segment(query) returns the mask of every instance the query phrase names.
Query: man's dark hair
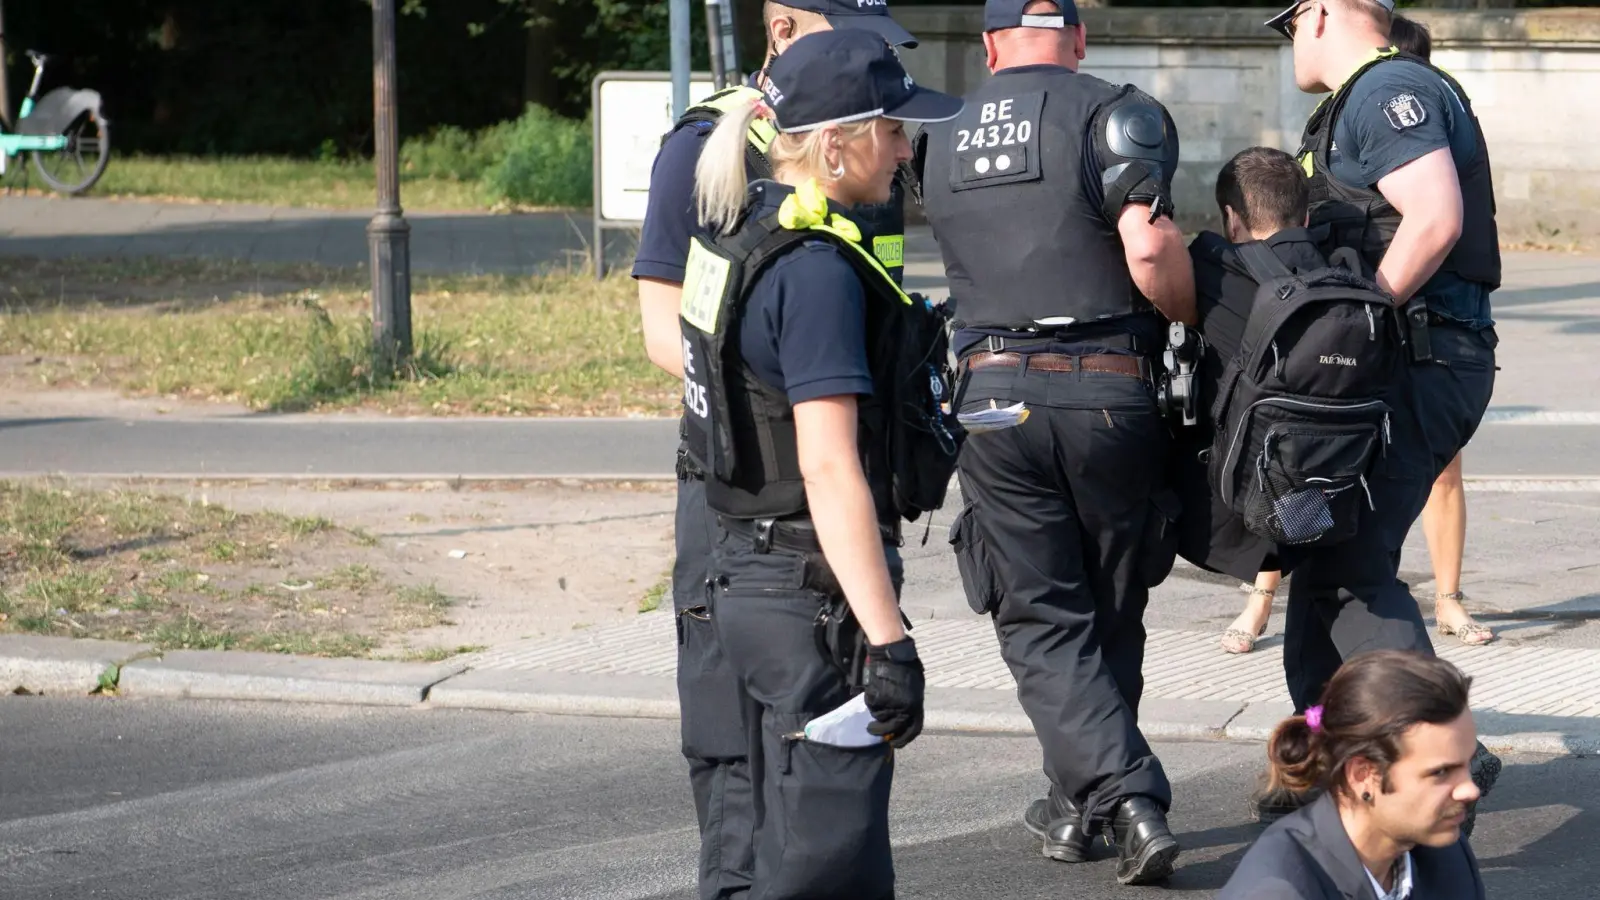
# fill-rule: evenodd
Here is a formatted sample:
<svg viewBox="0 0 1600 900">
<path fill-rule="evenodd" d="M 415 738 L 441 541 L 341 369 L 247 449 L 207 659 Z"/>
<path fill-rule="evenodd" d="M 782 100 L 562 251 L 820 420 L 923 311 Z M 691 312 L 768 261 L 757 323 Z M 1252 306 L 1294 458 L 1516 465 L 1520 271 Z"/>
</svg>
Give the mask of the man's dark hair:
<svg viewBox="0 0 1600 900">
<path fill-rule="evenodd" d="M 1426 25 L 1396 14 L 1391 23 L 1389 34 L 1390 42 L 1401 51 L 1427 59 L 1431 57 L 1431 35 Z"/>
<path fill-rule="evenodd" d="M 1341 667 L 1323 692 L 1320 728 L 1314 732 L 1304 716 L 1291 717 L 1275 728 L 1268 745 L 1270 788 L 1284 788 L 1297 793 L 1316 787 L 1347 794 L 1346 766 L 1357 758 L 1367 759 L 1378 768 L 1382 791 L 1390 792 L 1389 770 L 1401 757 L 1401 745 L 1405 731 L 1420 723 L 1441 725 L 1453 722 L 1467 711 L 1471 680 L 1450 662 L 1417 651 L 1371 651 L 1352 658 Z"/>
<path fill-rule="evenodd" d="M 1252 147 L 1237 154 L 1222 167 L 1216 186 L 1216 199 L 1220 210 L 1229 206 L 1239 215 L 1245 227 L 1253 232 L 1274 232 L 1303 226 L 1309 205 L 1309 186 L 1303 170 L 1290 154 L 1268 147 Z"/>
</svg>

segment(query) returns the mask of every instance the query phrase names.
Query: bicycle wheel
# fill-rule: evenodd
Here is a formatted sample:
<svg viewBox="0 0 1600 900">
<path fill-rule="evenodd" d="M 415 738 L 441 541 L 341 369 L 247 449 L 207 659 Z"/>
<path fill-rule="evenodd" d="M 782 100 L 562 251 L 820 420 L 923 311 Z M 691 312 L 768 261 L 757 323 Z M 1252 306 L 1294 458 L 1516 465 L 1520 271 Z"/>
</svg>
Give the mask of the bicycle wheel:
<svg viewBox="0 0 1600 900">
<path fill-rule="evenodd" d="M 88 190 L 102 175 L 109 161 L 110 149 L 107 123 L 85 112 L 72 122 L 62 133 L 67 139 L 67 147 L 56 151 L 32 151 L 32 157 L 35 169 L 43 180 L 55 191 L 75 196 Z"/>
</svg>

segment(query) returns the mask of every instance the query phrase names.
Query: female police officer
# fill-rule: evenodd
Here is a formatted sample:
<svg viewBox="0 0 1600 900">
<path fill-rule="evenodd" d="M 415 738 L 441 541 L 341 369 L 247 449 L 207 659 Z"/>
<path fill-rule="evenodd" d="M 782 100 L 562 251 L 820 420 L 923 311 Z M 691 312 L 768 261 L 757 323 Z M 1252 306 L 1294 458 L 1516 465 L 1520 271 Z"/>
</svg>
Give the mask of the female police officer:
<svg viewBox="0 0 1600 900">
<path fill-rule="evenodd" d="M 845 29 L 806 35 L 773 61 L 762 99 L 725 114 L 708 140 L 696 170 L 697 208 L 710 238 L 695 238 L 688 258 L 681 310 L 689 451 L 706 476 L 707 501 L 726 529 L 711 564 L 710 602 L 719 642 L 740 680 L 757 808 L 756 860 L 751 899 L 846 897 L 875 900 L 894 896 L 887 816 L 892 767 L 890 747 L 908 744 L 922 728 L 922 666 L 898 609 L 898 521 L 932 507 L 916 486 L 950 480 L 957 444 L 937 406 L 939 357 L 909 358 L 904 348 L 938 343 L 937 313 L 903 294 L 860 242 L 860 231 L 844 212 L 853 205 L 885 202 L 898 164 L 911 156 L 903 122 L 943 121 L 959 113 L 961 100 L 916 86 L 880 36 Z M 864 747 L 806 738 L 806 723 L 844 704 L 859 690 L 873 718 Z M 746 183 L 744 142 L 756 115 L 770 119 L 778 132 L 769 149 L 775 179 Z M 933 360 L 935 379 L 895 377 Z M 912 437 L 901 425 L 908 420 L 933 427 Z"/>
</svg>

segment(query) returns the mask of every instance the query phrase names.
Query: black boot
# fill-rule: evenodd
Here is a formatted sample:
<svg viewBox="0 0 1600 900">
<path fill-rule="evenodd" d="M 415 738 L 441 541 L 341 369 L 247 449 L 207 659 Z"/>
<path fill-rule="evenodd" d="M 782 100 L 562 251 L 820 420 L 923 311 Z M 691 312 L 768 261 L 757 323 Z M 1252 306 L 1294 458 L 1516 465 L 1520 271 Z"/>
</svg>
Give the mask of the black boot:
<svg viewBox="0 0 1600 900">
<path fill-rule="evenodd" d="M 1117 879 L 1121 884 L 1140 885 L 1154 883 L 1165 879 L 1172 873 L 1174 862 L 1181 849 L 1169 828 L 1163 810 L 1150 797 L 1136 796 L 1124 800 L 1117 806 L 1111 824 L 1119 855 Z"/>
<path fill-rule="evenodd" d="M 1497 781 L 1503 766 L 1502 760 L 1479 742 L 1469 764 L 1470 778 L 1480 791 L 1480 799 L 1488 795 Z M 1468 805 L 1465 823 L 1462 828 L 1462 836 L 1469 839 L 1475 827 L 1478 801 Z"/>
<path fill-rule="evenodd" d="M 1043 840 L 1043 854 L 1052 859 L 1065 862 L 1081 862 L 1088 859 L 1092 839 L 1080 809 L 1070 800 L 1061 795 L 1057 789 L 1052 787 L 1047 798 L 1035 800 L 1025 812 L 1024 823 L 1029 832 Z"/>
</svg>

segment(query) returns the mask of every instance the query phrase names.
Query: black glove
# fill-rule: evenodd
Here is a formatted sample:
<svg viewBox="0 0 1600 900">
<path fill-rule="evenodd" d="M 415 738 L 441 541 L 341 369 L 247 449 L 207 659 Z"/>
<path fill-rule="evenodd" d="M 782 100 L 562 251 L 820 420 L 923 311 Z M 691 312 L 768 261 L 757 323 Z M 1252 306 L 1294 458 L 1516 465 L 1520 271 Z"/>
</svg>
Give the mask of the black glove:
<svg viewBox="0 0 1600 900">
<path fill-rule="evenodd" d="M 867 726 L 869 733 L 880 736 L 892 735 L 892 745 L 897 748 L 905 747 L 921 732 L 923 723 L 925 682 L 923 667 L 912 639 L 908 637 L 883 646 L 867 645 L 864 673 L 865 702 L 877 721 Z"/>
</svg>

